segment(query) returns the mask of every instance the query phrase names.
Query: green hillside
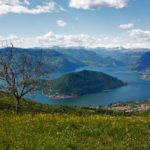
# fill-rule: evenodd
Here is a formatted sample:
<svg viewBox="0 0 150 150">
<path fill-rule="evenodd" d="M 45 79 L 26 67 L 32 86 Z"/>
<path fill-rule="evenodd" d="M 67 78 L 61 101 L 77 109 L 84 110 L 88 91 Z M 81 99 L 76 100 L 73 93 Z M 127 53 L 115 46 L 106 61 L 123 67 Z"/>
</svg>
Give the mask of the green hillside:
<svg viewBox="0 0 150 150">
<path fill-rule="evenodd" d="M 102 114 L 109 114 L 120 115 L 124 115 L 124 113 L 122 112 L 115 112 L 111 110 L 105 110 L 100 108 L 98 109 L 91 108 L 85 107 L 86 108 L 78 107 L 69 106 L 59 105 L 54 105 L 44 104 L 32 101 L 33 100 L 22 99 L 20 103 L 20 108 L 19 113 L 49 113 L 56 114 L 54 113 L 65 114 L 81 115 L 85 115 Z M 12 112 L 15 113 L 15 106 L 16 100 L 9 94 L 4 92 L 0 92 L 0 112 L 4 112 L 8 113 Z"/>
<path fill-rule="evenodd" d="M 150 144 L 150 113 L 124 114 L 114 113 L 110 111 L 102 111 L 101 109 L 83 108 L 79 108 L 64 106 L 51 106 L 37 103 L 27 100 L 21 100 L 21 111 L 18 115 L 14 111 L 14 104 L 15 102 L 11 95 L 1 92 L 0 93 L 0 149 L 3 150 L 55 150 L 149 150 Z"/>
<path fill-rule="evenodd" d="M 80 116 L 68 114 L 34 114 L 27 113 L 18 115 L 12 114 L 0 113 L 0 149 L 3 150 L 149 150 L 150 146 L 150 116 L 132 116 L 128 117 L 122 116 L 96 115 Z"/>
<path fill-rule="evenodd" d="M 84 71 L 66 74 L 59 78 L 48 82 L 46 87 L 44 90 L 44 94 L 56 98 L 66 98 L 79 96 L 86 95 L 107 90 L 113 89 L 126 85 L 124 82 L 116 78 L 109 75 L 105 74 L 101 72 L 90 71 L 84 70 Z"/>
<path fill-rule="evenodd" d="M 78 108 L 69 106 L 53 105 L 44 104 L 35 102 L 30 100 L 24 99 L 22 99 L 20 103 L 20 111 L 18 112 L 23 113 L 25 112 L 30 113 L 59 113 L 64 114 L 62 113 L 77 114 L 91 114 L 99 112 L 102 112 L 98 110 L 92 111 L 90 109 Z M 8 113 L 12 112 L 15 113 L 15 106 L 16 100 L 9 94 L 2 92 L 0 92 L 0 111 Z M 108 113 L 112 113 L 112 111 L 107 111 L 107 112 Z M 101 111 L 105 113 L 106 111 Z"/>
</svg>

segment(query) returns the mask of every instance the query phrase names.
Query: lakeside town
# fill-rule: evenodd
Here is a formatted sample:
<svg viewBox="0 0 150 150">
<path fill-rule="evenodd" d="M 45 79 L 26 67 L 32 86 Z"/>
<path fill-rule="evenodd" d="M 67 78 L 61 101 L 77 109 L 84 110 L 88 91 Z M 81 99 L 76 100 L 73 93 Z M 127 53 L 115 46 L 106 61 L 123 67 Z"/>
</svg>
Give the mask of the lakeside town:
<svg viewBox="0 0 150 150">
<path fill-rule="evenodd" d="M 119 103 L 114 103 L 110 105 L 103 107 L 103 108 L 107 110 L 120 111 L 128 113 L 129 112 L 141 112 L 150 111 L 150 98 L 149 100 L 143 101 L 130 102 L 126 103 L 122 103 L 118 102 Z"/>
</svg>

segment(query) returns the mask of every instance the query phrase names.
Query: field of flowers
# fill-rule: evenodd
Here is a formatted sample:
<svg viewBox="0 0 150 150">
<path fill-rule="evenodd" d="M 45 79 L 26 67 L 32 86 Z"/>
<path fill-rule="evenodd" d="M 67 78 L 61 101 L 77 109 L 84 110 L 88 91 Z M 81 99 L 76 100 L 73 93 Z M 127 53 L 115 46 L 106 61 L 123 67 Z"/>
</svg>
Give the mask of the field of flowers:
<svg viewBox="0 0 150 150">
<path fill-rule="evenodd" d="M 0 150 L 150 150 L 150 115 L 142 116 L 124 116 L 98 115 L 90 115 L 82 116 L 70 114 L 47 114 L 41 113 L 37 114 L 25 113 L 16 115 L 16 114 L 0 112 Z"/>
</svg>

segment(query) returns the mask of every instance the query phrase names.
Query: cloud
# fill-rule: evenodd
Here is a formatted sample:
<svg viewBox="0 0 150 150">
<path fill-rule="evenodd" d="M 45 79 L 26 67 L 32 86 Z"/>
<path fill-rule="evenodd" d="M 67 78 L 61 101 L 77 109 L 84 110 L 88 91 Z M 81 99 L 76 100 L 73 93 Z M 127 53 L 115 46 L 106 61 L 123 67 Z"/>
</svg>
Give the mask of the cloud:
<svg viewBox="0 0 150 150">
<path fill-rule="evenodd" d="M 133 48 L 146 49 L 150 49 L 150 30 L 149 30 L 134 29 L 129 31 L 128 30 L 128 35 L 130 39 L 131 42 L 128 43 L 124 46 L 127 48 Z"/>
<path fill-rule="evenodd" d="M 61 47 L 67 47 L 65 48 L 71 47 L 78 48 L 76 47 L 91 48 L 102 48 L 100 47 L 107 48 L 122 47 L 126 48 L 135 49 L 142 49 L 147 48 L 145 49 L 150 49 L 150 31 L 147 31 L 139 29 L 136 29 L 128 31 L 128 40 L 126 41 L 125 42 L 124 38 L 118 37 L 110 37 L 103 35 L 98 36 L 100 37 L 91 36 L 87 34 L 80 34 L 66 35 L 56 34 L 52 32 L 49 32 L 43 35 L 32 37 L 19 37 L 15 35 L 7 36 L 8 37 L 0 36 L 0 47 L 4 47 L 3 43 L 6 43 L 7 40 L 9 44 L 11 41 L 15 47 L 31 48 L 36 47 L 41 47 L 45 48 L 48 47 L 48 48 L 56 46 Z"/>
<path fill-rule="evenodd" d="M 62 20 L 58 20 L 57 22 L 57 26 L 60 27 L 66 27 L 68 25 L 67 22 L 66 22 Z"/>
<path fill-rule="evenodd" d="M 115 40 L 110 38 L 107 38 L 104 36 L 100 38 L 99 38 L 85 34 L 67 35 L 62 35 L 56 34 L 52 32 L 50 32 L 44 35 L 33 37 L 19 37 L 14 35 L 6 37 L 0 36 L 0 43 L 5 43 L 5 41 L 11 42 L 15 45 L 13 46 L 20 47 L 28 48 L 31 47 L 51 47 L 55 46 L 64 47 L 80 47 L 89 48 L 106 47 L 116 47 L 118 46 Z M 3 45 L 1 44 L 0 44 L 1 47 Z"/>
<path fill-rule="evenodd" d="M 137 41 L 146 42 L 150 42 L 150 30 L 145 30 L 137 29 L 133 29 L 135 30 L 128 31 L 130 37 L 131 37 L 137 40 Z"/>
<path fill-rule="evenodd" d="M 29 0 L 24 0 L 24 2 L 27 6 L 28 5 L 30 4 Z"/>
<path fill-rule="evenodd" d="M 130 29 L 134 27 L 134 24 L 133 23 L 130 23 L 126 24 L 122 24 L 118 26 L 120 29 Z"/>
<path fill-rule="evenodd" d="M 149 48 L 150 50 L 150 42 L 145 43 L 141 43 L 135 42 L 136 43 L 132 42 L 134 43 L 126 43 L 128 44 L 124 45 L 124 48 L 130 49 L 134 50 L 132 49 L 136 49 L 141 50 L 146 49 L 150 51 Z"/>
<path fill-rule="evenodd" d="M 31 7 L 30 4 L 29 0 L 0 0 L 0 15 L 4 15 L 9 13 L 22 14 L 20 13 L 32 14 L 36 14 L 47 13 L 56 12 L 60 10 L 62 10 L 64 9 L 53 1 L 51 0 L 45 1 L 45 0 L 43 1 L 43 5 L 38 5 L 34 7 Z"/>
<path fill-rule="evenodd" d="M 75 8 L 78 9 L 86 9 L 84 10 L 91 9 L 98 9 L 104 7 L 113 7 L 118 9 L 121 8 L 125 8 L 123 7 L 127 6 L 127 1 L 129 0 L 70 0 L 69 7 Z"/>
</svg>

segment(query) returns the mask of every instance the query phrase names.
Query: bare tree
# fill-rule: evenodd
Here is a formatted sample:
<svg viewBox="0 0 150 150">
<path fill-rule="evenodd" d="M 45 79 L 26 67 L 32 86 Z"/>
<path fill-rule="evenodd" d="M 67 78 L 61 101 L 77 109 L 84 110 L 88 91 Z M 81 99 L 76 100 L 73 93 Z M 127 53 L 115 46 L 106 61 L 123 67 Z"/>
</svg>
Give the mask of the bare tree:
<svg viewBox="0 0 150 150">
<path fill-rule="evenodd" d="M 41 79 L 41 77 L 44 73 L 44 60 L 42 50 L 41 50 L 40 54 L 39 54 L 35 57 L 30 51 L 26 51 L 16 52 L 14 46 L 13 48 L 13 44 L 11 44 L 11 46 L 5 48 L 5 50 L 0 52 L 0 80 L 3 80 L 3 89 L 11 94 L 15 97 L 16 101 L 16 112 L 18 112 L 20 107 L 20 102 L 24 96 L 31 92 L 38 90 L 37 86 L 37 82 Z"/>
</svg>

